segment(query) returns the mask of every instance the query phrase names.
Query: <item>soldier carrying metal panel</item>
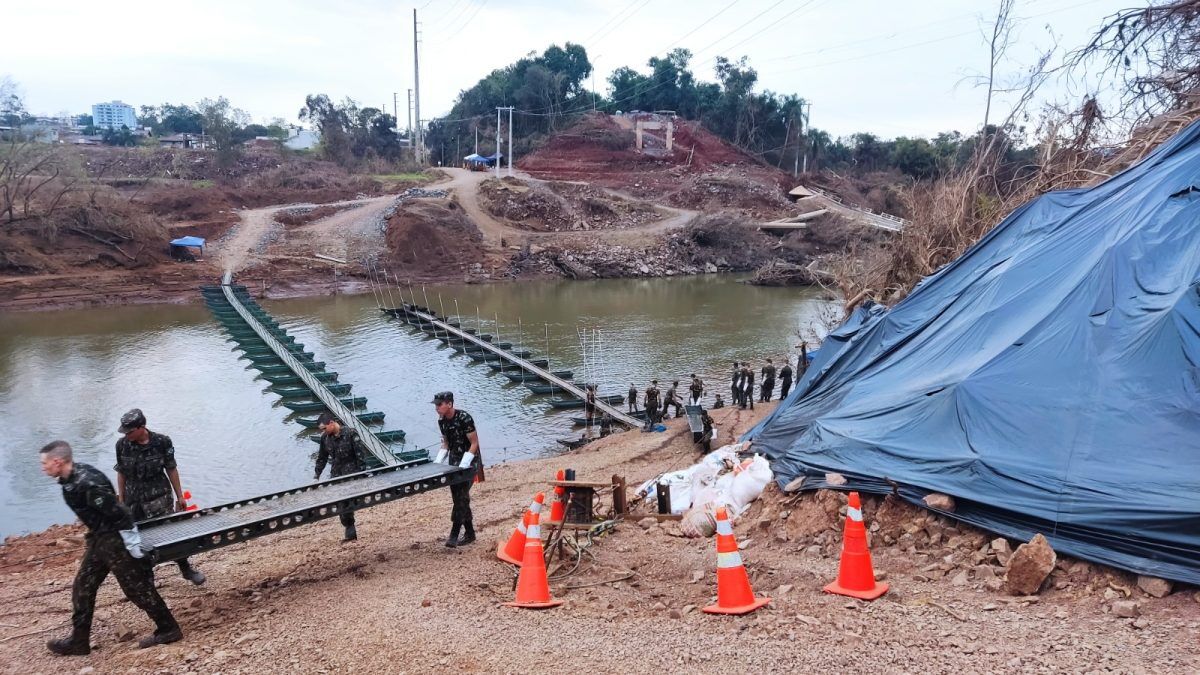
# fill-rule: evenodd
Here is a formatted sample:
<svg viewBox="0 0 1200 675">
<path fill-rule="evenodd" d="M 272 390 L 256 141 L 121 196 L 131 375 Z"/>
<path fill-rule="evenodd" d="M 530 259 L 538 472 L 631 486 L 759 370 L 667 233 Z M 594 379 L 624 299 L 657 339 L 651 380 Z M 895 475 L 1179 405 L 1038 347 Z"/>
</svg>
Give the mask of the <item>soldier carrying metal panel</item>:
<svg viewBox="0 0 1200 675">
<path fill-rule="evenodd" d="M 118 498 L 131 510 L 134 521 L 142 521 L 186 510 L 187 505 L 184 499 L 172 440 L 168 436 L 148 430 L 146 418 L 141 409 L 133 408 L 121 417 L 118 433 L 124 435 L 115 445 Z M 191 565 L 187 557 L 176 561 L 182 576 L 196 585 L 205 584 L 206 576 Z"/>
<path fill-rule="evenodd" d="M 110 572 L 114 575 L 125 596 L 154 620 L 156 631 L 138 642 L 141 648 L 180 641 L 183 636 L 180 627 L 155 587 L 151 563 L 146 559 L 132 514 L 118 499 L 112 484 L 104 474 L 93 466 L 74 462 L 72 448 L 67 442 L 59 440 L 46 445 L 39 450 L 43 473 L 60 482 L 65 502 L 87 529 L 85 551 L 72 588 L 72 631 L 69 637 L 48 641 L 47 648 L 56 655 L 86 655 L 90 653 L 90 637 L 97 591 Z"/>
</svg>

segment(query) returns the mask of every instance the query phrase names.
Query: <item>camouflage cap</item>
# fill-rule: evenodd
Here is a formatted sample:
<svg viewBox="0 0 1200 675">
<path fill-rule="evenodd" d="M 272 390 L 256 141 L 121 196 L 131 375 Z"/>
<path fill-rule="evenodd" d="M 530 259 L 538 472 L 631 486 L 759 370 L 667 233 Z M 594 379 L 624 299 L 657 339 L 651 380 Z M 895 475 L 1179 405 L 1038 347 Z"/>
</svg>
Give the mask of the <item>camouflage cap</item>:
<svg viewBox="0 0 1200 675">
<path fill-rule="evenodd" d="M 142 411 L 138 408 L 134 408 L 125 413 L 121 418 L 118 433 L 122 434 L 126 434 L 135 429 L 146 426 L 146 419 Z"/>
</svg>

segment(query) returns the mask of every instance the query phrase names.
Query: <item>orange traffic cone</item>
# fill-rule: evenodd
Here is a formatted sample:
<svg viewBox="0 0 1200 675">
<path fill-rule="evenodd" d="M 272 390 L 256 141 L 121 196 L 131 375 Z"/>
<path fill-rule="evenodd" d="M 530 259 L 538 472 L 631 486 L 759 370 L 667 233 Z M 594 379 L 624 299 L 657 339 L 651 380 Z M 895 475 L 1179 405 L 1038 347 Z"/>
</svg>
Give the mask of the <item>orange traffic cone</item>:
<svg viewBox="0 0 1200 675">
<path fill-rule="evenodd" d="M 743 564 L 725 507 L 718 507 L 716 517 L 716 545 L 718 558 L 717 581 L 717 603 L 703 609 L 705 613 L 716 614 L 743 615 L 769 604 L 770 598 L 755 598 L 748 575 Z"/>
<path fill-rule="evenodd" d="M 198 505 L 187 503 L 193 498 L 189 490 L 184 490 L 182 496 L 182 500 L 185 505 L 184 511 L 194 511 L 198 509 Z"/>
<path fill-rule="evenodd" d="M 539 514 L 545 498 L 544 493 L 540 492 L 535 495 L 533 502 L 524 513 L 506 544 L 498 549 L 497 556 L 500 560 L 516 565 L 521 565 L 526 541 L 528 521 L 531 513 Z"/>
<path fill-rule="evenodd" d="M 564 519 L 565 509 L 565 505 L 563 501 L 563 496 L 566 490 L 561 486 L 554 486 L 555 500 L 551 506 L 549 521 L 554 522 L 560 522 Z M 561 481 L 565 480 L 565 470 L 559 470 L 556 475 L 556 480 Z"/>
<path fill-rule="evenodd" d="M 863 521 L 860 498 L 858 492 L 850 492 L 848 499 L 847 515 L 844 526 L 844 540 L 837 580 L 824 587 L 825 592 L 843 595 L 864 600 L 874 600 L 888 591 L 888 584 L 876 582 L 866 539 L 866 531 Z"/>
<path fill-rule="evenodd" d="M 562 604 L 562 601 L 552 598 L 549 590 L 547 573 L 544 561 L 540 535 L 539 514 L 530 512 L 530 523 L 528 527 L 521 570 L 518 579 L 515 600 L 504 605 L 513 607 L 540 609 L 555 607 Z"/>
</svg>

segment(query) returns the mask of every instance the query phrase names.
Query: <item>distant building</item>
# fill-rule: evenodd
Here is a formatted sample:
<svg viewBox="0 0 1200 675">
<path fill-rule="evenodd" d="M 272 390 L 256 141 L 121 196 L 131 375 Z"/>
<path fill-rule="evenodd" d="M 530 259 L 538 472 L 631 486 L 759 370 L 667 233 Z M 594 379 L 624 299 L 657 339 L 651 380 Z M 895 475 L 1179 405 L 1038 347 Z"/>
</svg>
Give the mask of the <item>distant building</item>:
<svg viewBox="0 0 1200 675">
<path fill-rule="evenodd" d="M 206 145 L 205 140 L 200 134 L 179 133 L 161 137 L 157 140 L 162 147 L 186 149 L 205 149 Z"/>
<path fill-rule="evenodd" d="M 307 130 L 300 127 L 289 127 L 288 132 L 288 137 L 284 142 L 284 146 L 293 150 L 306 150 L 314 148 L 320 143 L 320 136 L 319 132 L 311 130 Z"/>
<path fill-rule="evenodd" d="M 107 103 L 93 104 L 92 109 L 93 125 L 98 128 L 107 129 L 120 129 L 123 125 L 133 131 L 137 126 L 136 118 L 133 107 L 117 100 Z"/>
</svg>

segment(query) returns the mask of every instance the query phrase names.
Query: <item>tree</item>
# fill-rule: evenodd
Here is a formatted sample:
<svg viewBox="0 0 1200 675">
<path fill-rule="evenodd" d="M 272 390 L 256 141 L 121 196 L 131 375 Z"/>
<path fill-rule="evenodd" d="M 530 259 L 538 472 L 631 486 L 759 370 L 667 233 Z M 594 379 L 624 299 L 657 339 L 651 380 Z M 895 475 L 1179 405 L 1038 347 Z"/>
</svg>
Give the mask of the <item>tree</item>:
<svg viewBox="0 0 1200 675">
<path fill-rule="evenodd" d="M 893 143 L 889 159 L 891 164 L 904 173 L 918 179 L 923 179 L 932 177 L 938 173 L 939 164 L 937 155 L 928 141 L 921 138 L 912 139 L 904 137 L 898 137 Z"/>
<path fill-rule="evenodd" d="M 350 121 L 344 109 L 333 103 L 326 94 L 307 95 L 304 106 L 298 113 L 299 119 L 314 124 L 321 136 L 320 153 L 324 158 L 343 166 L 348 166 L 353 158 L 349 131 Z"/>
<path fill-rule="evenodd" d="M 18 127 L 34 120 L 26 110 L 19 86 L 10 76 L 0 77 L 0 122 L 7 126 Z"/>
<path fill-rule="evenodd" d="M 116 146 L 131 147 L 137 145 L 137 138 L 126 125 L 122 125 L 119 129 L 104 129 L 101 136 L 102 142 L 107 145 Z"/>
<path fill-rule="evenodd" d="M 232 117 L 232 110 L 229 101 L 223 97 L 219 97 L 215 100 L 206 98 L 201 100 L 197 105 L 197 111 L 201 118 L 203 132 L 216 152 L 216 165 L 225 169 L 235 162 L 240 151 L 240 145 L 235 138 L 235 133 L 237 126 Z"/>
<path fill-rule="evenodd" d="M 865 171 L 874 171 L 880 169 L 887 157 L 887 151 L 878 137 L 870 133 L 856 133 L 851 138 L 853 162 Z"/>
</svg>

